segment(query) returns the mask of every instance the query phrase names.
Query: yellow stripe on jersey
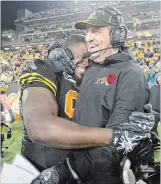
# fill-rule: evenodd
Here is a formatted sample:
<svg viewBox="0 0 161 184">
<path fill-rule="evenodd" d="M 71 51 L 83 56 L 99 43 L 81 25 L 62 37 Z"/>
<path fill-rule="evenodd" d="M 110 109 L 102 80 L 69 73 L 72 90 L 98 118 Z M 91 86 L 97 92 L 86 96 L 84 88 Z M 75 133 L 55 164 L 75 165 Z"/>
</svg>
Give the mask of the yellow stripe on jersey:
<svg viewBox="0 0 161 184">
<path fill-rule="evenodd" d="M 57 88 L 54 82 L 51 81 L 45 77 L 44 77 L 41 75 L 35 72 L 31 73 L 27 73 L 23 74 L 19 77 L 19 85 L 21 86 L 25 84 L 25 83 L 34 82 L 41 82 L 48 86 L 54 93 L 56 95 Z"/>
<path fill-rule="evenodd" d="M 38 78 L 36 77 L 40 78 L 39 77 L 45 80 L 46 81 L 56 89 L 57 89 L 57 88 L 54 82 L 53 82 L 45 77 L 44 77 L 41 75 L 35 72 L 31 73 L 27 73 L 23 74 L 18 78 L 21 79 L 28 77 L 31 77 L 29 76 L 34 77 Z"/>
<path fill-rule="evenodd" d="M 24 83 L 39 82 L 44 83 L 46 85 L 53 91 L 56 96 L 56 89 L 51 86 L 50 84 L 45 81 L 41 80 L 34 78 L 36 79 L 23 79 L 27 81 L 24 81 Z M 22 85 L 23 85 L 23 84 L 22 83 Z"/>
</svg>

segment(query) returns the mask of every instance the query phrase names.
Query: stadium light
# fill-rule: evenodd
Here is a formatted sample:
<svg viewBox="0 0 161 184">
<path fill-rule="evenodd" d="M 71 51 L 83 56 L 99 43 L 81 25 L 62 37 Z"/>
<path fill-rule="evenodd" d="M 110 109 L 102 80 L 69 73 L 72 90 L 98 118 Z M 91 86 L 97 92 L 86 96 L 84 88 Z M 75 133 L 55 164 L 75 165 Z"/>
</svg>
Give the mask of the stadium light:
<svg viewBox="0 0 161 184">
<path fill-rule="evenodd" d="M 10 36 L 9 34 L 8 38 L 12 38 L 11 34 Z"/>
</svg>

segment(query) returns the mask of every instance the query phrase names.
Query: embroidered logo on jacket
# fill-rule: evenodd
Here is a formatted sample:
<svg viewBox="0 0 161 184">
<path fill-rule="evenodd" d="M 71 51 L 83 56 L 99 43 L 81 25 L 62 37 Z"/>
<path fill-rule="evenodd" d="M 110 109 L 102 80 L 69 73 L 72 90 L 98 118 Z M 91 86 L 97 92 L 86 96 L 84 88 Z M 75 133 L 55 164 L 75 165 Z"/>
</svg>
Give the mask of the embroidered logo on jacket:
<svg viewBox="0 0 161 184">
<path fill-rule="evenodd" d="M 106 77 L 99 78 L 96 82 L 96 84 L 105 84 L 107 86 L 112 83 L 115 79 L 116 78 L 115 74 L 112 73 L 110 74 Z"/>
<path fill-rule="evenodd" d="M 96 82 L 95 84 L 103 84 L 108 85 L 110 84 L 106 81 L 106 77 L 101 77 L 103 78 L 99 78 Z"/>
</svg>

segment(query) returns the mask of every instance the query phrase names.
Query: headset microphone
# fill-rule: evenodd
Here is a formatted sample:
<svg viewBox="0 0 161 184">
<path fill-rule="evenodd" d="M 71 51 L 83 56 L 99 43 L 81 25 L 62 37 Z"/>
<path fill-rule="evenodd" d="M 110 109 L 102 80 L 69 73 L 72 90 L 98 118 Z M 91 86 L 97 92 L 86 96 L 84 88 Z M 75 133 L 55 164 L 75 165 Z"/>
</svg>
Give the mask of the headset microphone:
<svg viewBox="0 0 161 184">
<path fill-rule="evenodd" d="M 110 48 L 106 48 L 102 49 L 92 52 L 88 52 L 88 51 L 84 54 L 83 59 L 89 58 L 91 55 L 104 50 L 112 48 L 111 46 Z"/>
<path fill-rule="evenodd" d="M 83 59 L 89 58 L 91 55 L 104 50 L 114 48 L 120 48 L 118 47 L 122 46 L 122 44 L 118 44 L 118 45 L 110 47 L 105 47 L 107 48 L 102 49 L 92 52 L 88 52 L 88 51 L 84 54 Z"/>
<path fill-rule="evenodd" d="M 110 48 L 106 48 L 102 49 L 92 52 L 87 51 L 86 54 L 85 52 L 81 60 L 76 63 L 75 65 L 77 65 L 83 62 L 82 61 L 82 60 L 88 58 L 93 54 L 101 51 L 104 50 L 112 48 L 111 46 Z"/>
<path fill-rule="evenodd" d="M 83 56 L 81 60 L 76 63 L 75 65 L 77 65 L 82 62 L 82 60 L 90 57 L 91 55 L 104 50 L 114 48 L 120 48 L 118 47 L 122 46 L 122 44 L 118 44 L 120 45 L 109 47 L 105 47 L 107 48 L 102 49 L 92 52 L 87 51 Z M 121 49 L 120 50 L 121 52 Z M 125 52 L 125 54 L 126 54 L 126 53 Z M 128 55 L 128 54 L 127 53 L 127 55 Z"/>
</svg>

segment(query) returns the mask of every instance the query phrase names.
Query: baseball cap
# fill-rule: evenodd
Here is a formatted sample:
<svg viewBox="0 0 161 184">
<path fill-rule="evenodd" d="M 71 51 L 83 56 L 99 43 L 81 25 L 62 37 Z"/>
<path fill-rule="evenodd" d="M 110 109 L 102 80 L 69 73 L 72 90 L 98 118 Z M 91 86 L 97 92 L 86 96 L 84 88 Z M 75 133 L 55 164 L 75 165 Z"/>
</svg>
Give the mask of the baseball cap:
<svg viewBox="0 0 161 184">
<path fill-rule="evenodd" d="M 99 26 L 101 27 L 110 25 L 115 26 L 125 26 L 125 25 L 122 14 L 120 11 L 115 8 L 105 6 L 107 7 L 99 8 L 90 15 L 87 20 L 85 20 L 77 21 L 75 24 L 75 28 L 78 29 L 86 29 L 87 24 L 88 25 Z"/>
</svg>

